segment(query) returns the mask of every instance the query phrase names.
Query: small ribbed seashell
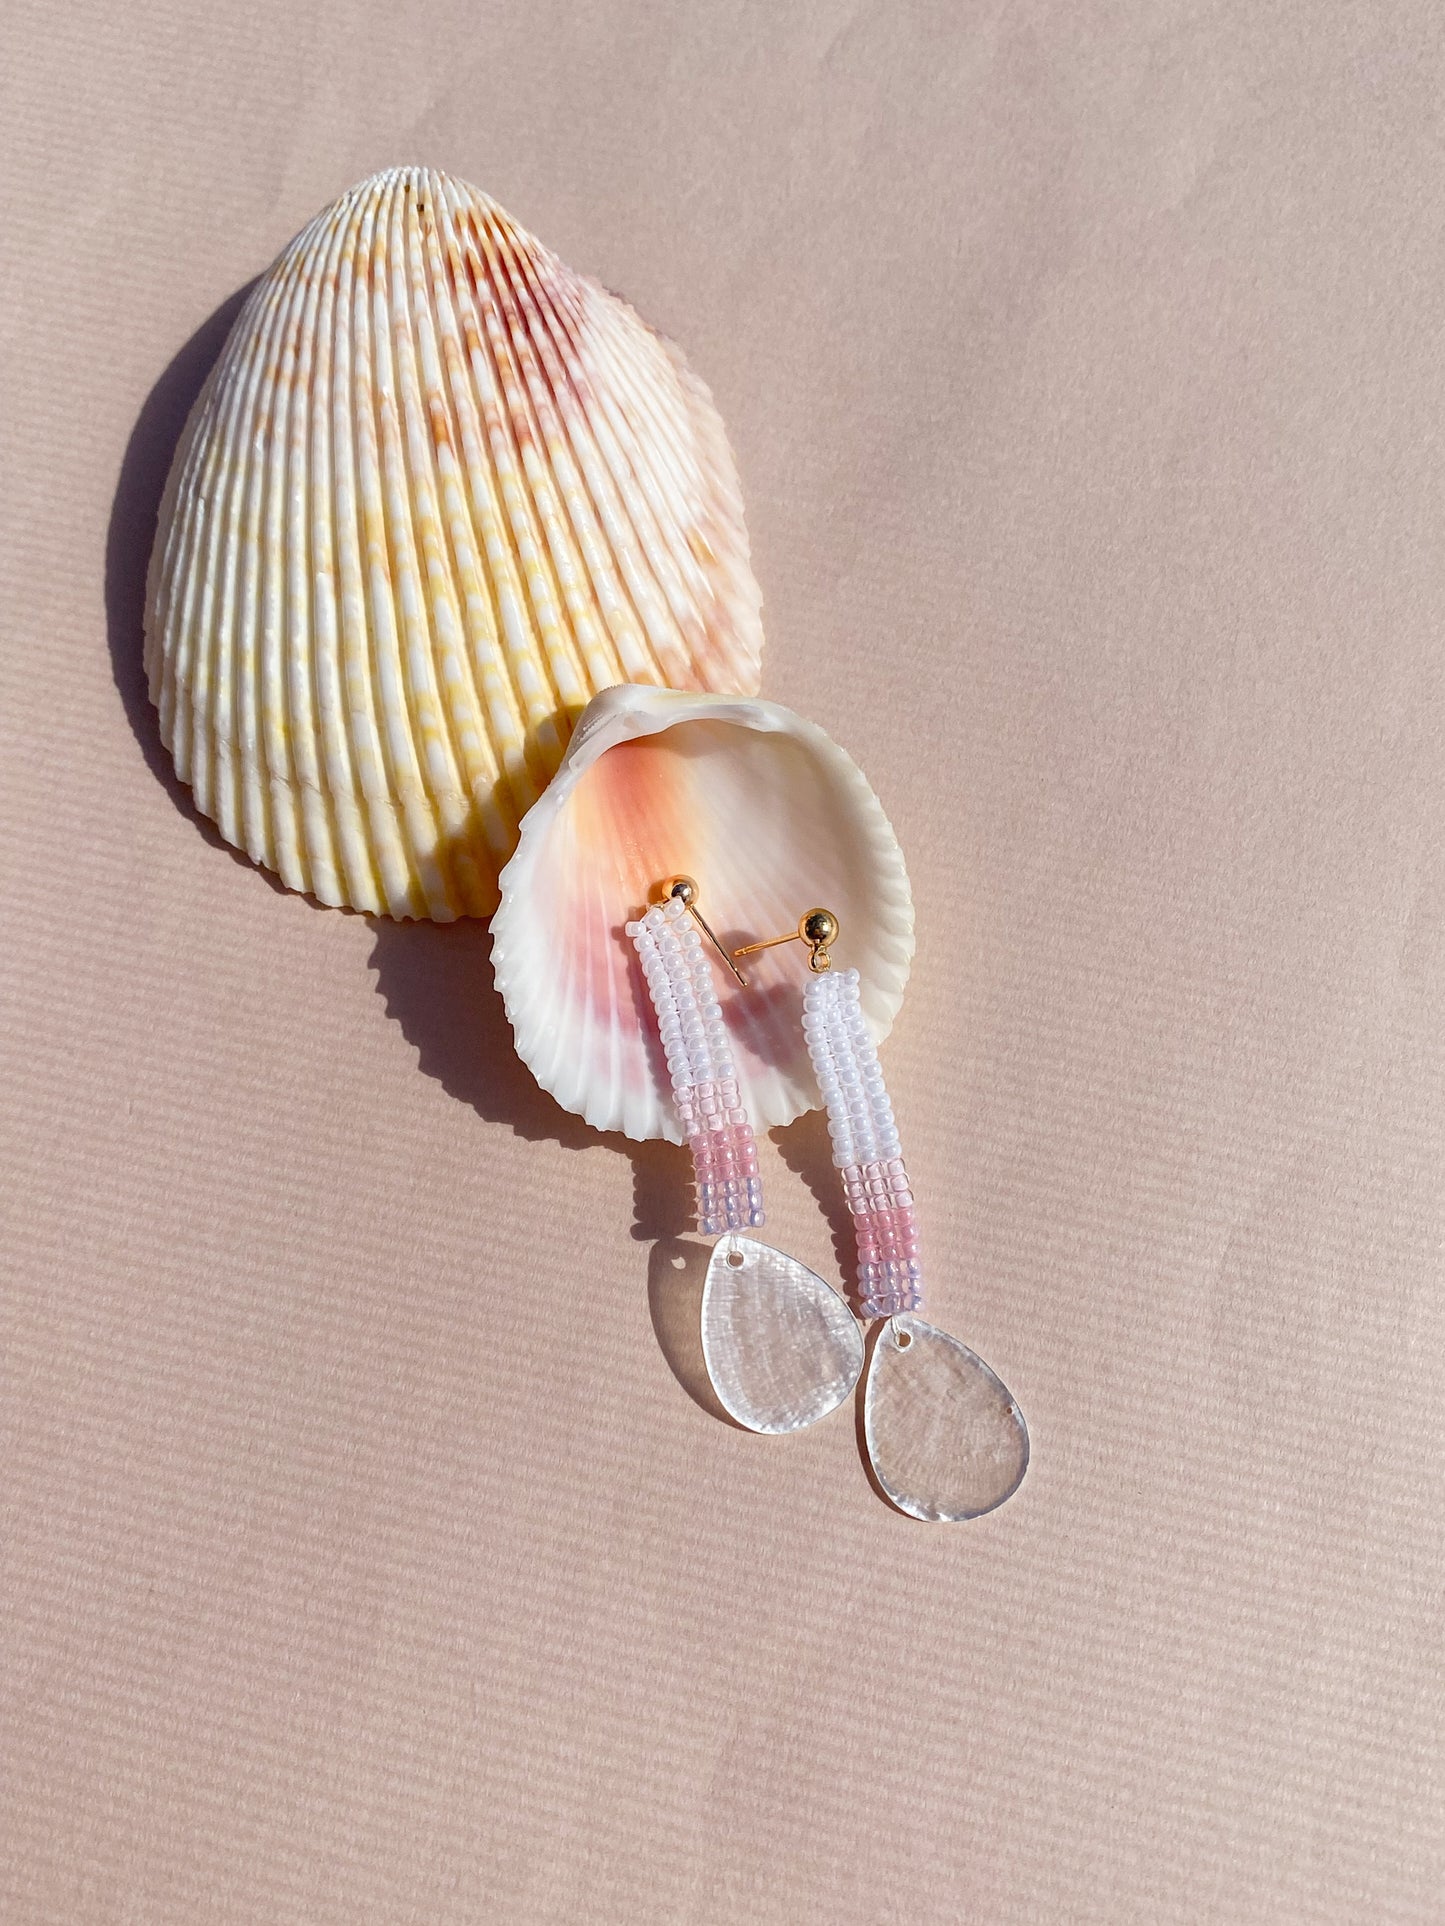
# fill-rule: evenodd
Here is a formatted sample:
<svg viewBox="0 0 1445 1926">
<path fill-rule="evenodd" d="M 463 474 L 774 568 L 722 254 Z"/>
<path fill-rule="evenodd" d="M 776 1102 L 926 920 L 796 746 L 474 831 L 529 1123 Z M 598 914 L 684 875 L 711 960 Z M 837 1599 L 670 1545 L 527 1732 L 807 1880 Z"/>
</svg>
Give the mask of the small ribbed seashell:
<svg viewBox="0 0 1445 1926">
<path fill-rule="evenodd" d="M 913 952 L 914 914 L 905 863 L 880 801 L 851 757 L 817 725 L 769 701 L 618 686 L 596 696 L 580 720 L 557 775 L 524 821 L 518 848 L 501 877 L 502 901 L 492 923 L 494 973 L 521 1057 L 544 1089 L 591 1124 L 636 1138 L 682 1139 L 648 987 L 625 929 L 665 878 L 682 873 L 699 883 L 699 910 L 730 947 L 795 929 L 804 910 L 824 905 L 840 920 L 833 960 L 861 972 L 861 1013 L 875 1042 L 885 1037 L 900 1006 Z M 719 966 L 716 983 L 743 1103 L 758 1130 L 784 1124 L 820 1102 L 802 1023 L 808 952 L 794 942 L 746 958 L 746 988 Z"/>
<path fill-rule="evenodd" d="M 477 190 L 437 172 L 407 167 L 366 180 L 306 227 L 253 289 L 186 427 L 163 502 L 148 587 L 145 661 L 164 740 L 201 810 L 254 859 L 325 902 L 404 917 L 489 914 L 523 814 L 557 768 L 576 718 L 595 691 L 622 682 L 751 694 L 757 688 L 762 634 L 736 479 L 723 431 L 704 386 L 624 302 L 565 266 Z"/>
</svg>

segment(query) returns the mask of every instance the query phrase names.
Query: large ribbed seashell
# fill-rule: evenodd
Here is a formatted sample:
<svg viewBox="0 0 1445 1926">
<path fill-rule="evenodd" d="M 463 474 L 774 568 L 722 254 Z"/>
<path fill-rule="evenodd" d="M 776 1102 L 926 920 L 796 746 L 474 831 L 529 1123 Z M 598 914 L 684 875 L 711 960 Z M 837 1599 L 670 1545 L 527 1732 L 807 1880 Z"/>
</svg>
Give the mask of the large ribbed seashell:
<svg viewBox="0 0 1445 1926">
<path fill-rule="evenodd" d="M 325 902 L 408 917 L 489 913 L 519 822 L 558 765 L 576 717 L 596 690 L 622 682 L 748 693 L 757 689 L 761 631 L 734 468 L 707 391 L 627 304 L 565 266 L 476 189 L 427 169 L 394 169 L 358 185 L 299 235 L 252 291 L 186 427 L 162 507 L 148 590 L 146 661 L 163 737 L 201 809 L 256 860 Z"/>
<path fill-rule="evenodd" d="M 900 1004 L 913 949 L 913 910 L 902 854 L 878 799 L 851 758 L 818 726 L 768 701 L 618 686 L 596 697 L 582 717 L 555 778 L 524 820 L 517 850 L 501 876 L 502 901 L 492 923 L 494 970 L 521 1056 L 545 1090 L 597 1128 L 681 1142 L 647 988 L 624 928 L 663 878 L 683 872 L 699 882 L 701 911 L 729 947 L 794 929 L 804 910 L 824 905 L 841 919 L 834 960 L 861 971 L 863 1011 L 875 1040 L 886 1035 Z M 801 1023 L 808 954 L 795 942 L 746 959 L 747 989 L 739 988 L 718 966 L 717 985 L 744 1100 L 757 1129 L 783 1124 L 820 1102 Z"/>
</svg>

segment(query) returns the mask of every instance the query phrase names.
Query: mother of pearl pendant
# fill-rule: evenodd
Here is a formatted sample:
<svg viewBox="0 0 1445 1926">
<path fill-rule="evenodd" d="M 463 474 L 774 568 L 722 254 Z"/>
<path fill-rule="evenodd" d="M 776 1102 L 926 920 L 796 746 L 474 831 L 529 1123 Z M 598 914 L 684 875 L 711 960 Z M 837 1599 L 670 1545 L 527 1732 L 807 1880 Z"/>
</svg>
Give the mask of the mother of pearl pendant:
<svg viewBox="0 0 1445 1926">
<path fill-rule="evenodd" d="M 880 1487 L 895 1506 L 914 1518 L 931 1522 L 952 1522 L 978 1517 L 998 1507 L 1017 1490 L 1029 1463 L 1029 1438 L 1025 1421 L 1012 1395 L 990 1367 L 961 1341 L 910 1313 L 889 1317 L 877 1334 L 864 1391 L 864 1431 L 867 1453 Z"/>
<path fill-rule="evenodd" d="M 702 1300 L 702 1345 L 708 1374 L 721 1404 L 731 1417 L 751 1431 L 777 1434 L 796 1430 L 826 1415 L 849 1396 L 860 1374 L 864 1350 L 861 1328 L 842 1296 L 821 1277 L 789 1256 L 749 1237 L 735 1233 L 722 1236 L 711 1253 Z"/>
</svg>

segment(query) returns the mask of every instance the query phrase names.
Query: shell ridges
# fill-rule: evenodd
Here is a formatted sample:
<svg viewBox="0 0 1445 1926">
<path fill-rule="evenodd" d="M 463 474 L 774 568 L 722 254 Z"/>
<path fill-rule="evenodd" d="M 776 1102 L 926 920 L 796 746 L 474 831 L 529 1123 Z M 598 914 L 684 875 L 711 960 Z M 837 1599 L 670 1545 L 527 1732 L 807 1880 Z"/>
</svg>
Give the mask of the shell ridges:
<svg viewBox="0 0 1445 1926">
<path fill-rule="evenodd" d="M 568 268 L 479 191 L 432 169 L 391 168 L 354 187 L 299 234 L 254 288 L 186 425 L 163 500 L 147 592 L 146 667 L 164 738 L 200 809 L 256 860 L 325 902 L 401 916 L 489 914 L 521 820 L 558 765 L 576 718 L 596 691 L 623 682 L 750 694 L 757 689 L 762 633 L 735 472 L 707 390 L 624 302 Z"/>
</svg>

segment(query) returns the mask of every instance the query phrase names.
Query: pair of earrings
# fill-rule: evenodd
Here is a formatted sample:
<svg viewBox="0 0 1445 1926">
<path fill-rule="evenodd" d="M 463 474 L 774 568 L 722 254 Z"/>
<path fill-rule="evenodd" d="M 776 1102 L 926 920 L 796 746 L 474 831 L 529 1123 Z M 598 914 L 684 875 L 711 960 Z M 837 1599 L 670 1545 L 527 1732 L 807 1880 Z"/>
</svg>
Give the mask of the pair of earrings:
<svg viewBox="0 0 1445 1926">
<path fill-rule="evenodd" d="M 751 1235 L 765 1223 L 756 1140 L 741 1094 L 704 936 L 744 990 L 738 958 L 794 940 L 808 946 L 810 973 L 800 1012 L 806 1043 L 828 1116 L 833 1155 L 857 1238 L 857 1302 L 862 1321 L 875 1324 L 863 1398 L 863 1439 L 878 1485 L 900 1511 L 929 1522 L 977 1517 L 1001 1505 L 1019 1485 L 1029 1461 L 1028 1429 L 1010 1393 L 986 1363 L 960 1341 L 925 1321 L 916 1214 L 894 1115 L 861 1008 L 858 972 L 831 964 L 839 923 L 825 908 L 806 911 L 796 931 L 728 951 L 702 915 L 696 881 L 679 875 L 659 884 L 652 906 L 625 927 L 638 955 L 658 1024 L 675 1107 L 694 1161 L 700 1231 L 718 1238 L 709 1260 L 702 1310 L 703 1359 L 721 1405 L 737 1422 L 758 1433 L 787 1433 L 821 1419 L 847 1398 L 865 1370 L 864 1327 L 841 1294 L 809 1268 Z"/>
</svg>

